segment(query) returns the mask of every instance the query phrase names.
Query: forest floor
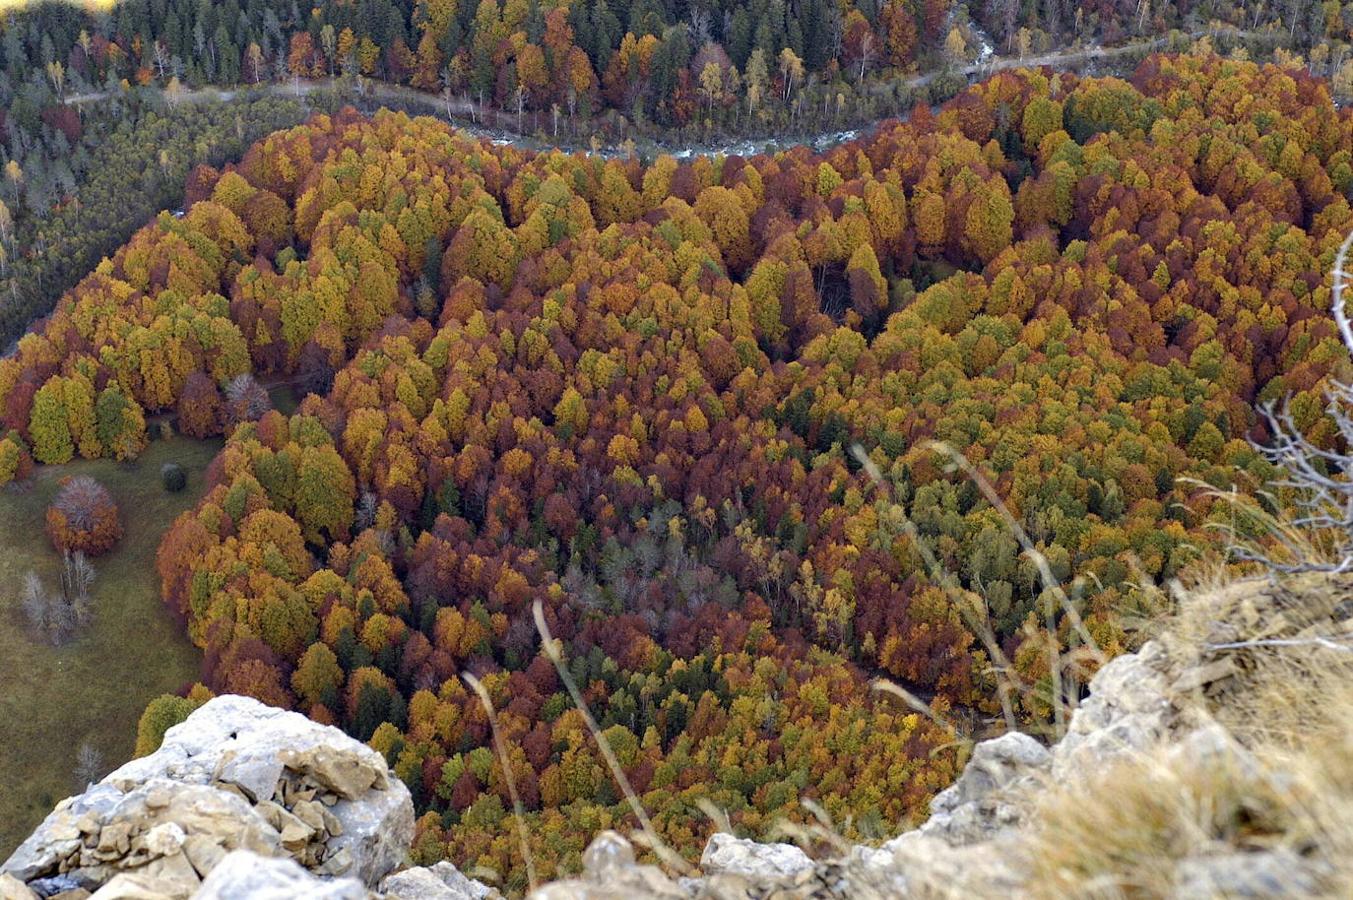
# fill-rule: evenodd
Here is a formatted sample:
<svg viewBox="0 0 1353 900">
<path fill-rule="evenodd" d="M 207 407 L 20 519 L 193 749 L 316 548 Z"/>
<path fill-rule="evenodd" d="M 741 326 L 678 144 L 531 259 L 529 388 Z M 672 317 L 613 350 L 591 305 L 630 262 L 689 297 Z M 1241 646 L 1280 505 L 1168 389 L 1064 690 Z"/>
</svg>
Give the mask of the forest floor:
<svg viewBox="0 0 1353 900">
<path fill-rule="evenodd" d="M 200 498 L 205 470 L 221 444 L 175 437 L 151 443 L 134 464 L 99 459 L 43 468 L 18 491 L 12 486 L 0 493 L 0 697 L 0 719 L 6 730 L 0 745 L 0 793 L 7 814 L 0 821 L 0 860 L 7 856 L 59 800 L 84 788 L 73 779 L 81 746 L 88 743 L 102 760 L 98 778 L 131 757 L 137 722 L 146 703 L 159 694 L 176 691 L 199 678 L 201 655 L 161 604 L 155 557 L 160 539 L 174 518 Z M 58 583 L 59 558 L 44 533 L 45 511 L 63 476 L 89 474 L 106 485 L 121 509 L 125 535 L 113 552 L 93 562 L 98 573 L 93 590 L 94 621 L 67 644 L 56 648 L 35 637 L 19 609 L 19 595 L 26 572 L 34 569 L 52 587 Z M 163 490 L 159 470 L 167 461 L 181 464 L 189 475 L 188 489 L 174 495 Z"/>
</svg>

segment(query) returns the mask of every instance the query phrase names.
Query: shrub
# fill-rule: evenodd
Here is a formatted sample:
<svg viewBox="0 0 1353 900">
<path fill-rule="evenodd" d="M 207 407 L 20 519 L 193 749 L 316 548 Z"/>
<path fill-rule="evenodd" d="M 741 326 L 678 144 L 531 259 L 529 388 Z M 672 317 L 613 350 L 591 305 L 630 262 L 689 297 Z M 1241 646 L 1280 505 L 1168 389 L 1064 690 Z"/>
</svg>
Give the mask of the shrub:
<svg viewBox="0 0 1353 900">
<path fill-rule="evenodd" d="M 171 727 L 184 721 L 195 708 L 194 703 L 189 699 L 168 694 L 164 694 L 149 703 L 138 722 L 135 755 L 139 757 L 155 752 L 161 745 L 165 732 Z"/>
<path fill-rule="evenodd" d="M 105 487 L 89 476 L 72 476 L 62 480 L 61 487 L 46 514 L 47 530 L 50 540 L 59 552 L 81 552 L 90 557 L 99 556 L 111 549 L 122 536 L 123 531 L 117 506 Z"/>
<path fill-rule="evenodd" d="M 175 463 L 167 463 L 161 467 L 161 479 L 165 492 L 176 493 L 183 490 L 187 483 L 187 476 L 185 470 L 179 465 Z"/>
</svg>

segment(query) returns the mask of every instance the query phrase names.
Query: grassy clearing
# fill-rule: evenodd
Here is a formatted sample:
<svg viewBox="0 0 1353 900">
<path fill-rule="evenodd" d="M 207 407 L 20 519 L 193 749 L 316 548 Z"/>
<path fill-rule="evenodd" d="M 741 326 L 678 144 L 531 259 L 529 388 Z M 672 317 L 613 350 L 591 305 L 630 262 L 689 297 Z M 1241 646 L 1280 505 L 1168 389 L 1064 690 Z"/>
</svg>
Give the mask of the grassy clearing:
<svg viewBox="0 0 1353 900">
<path fill-rule="evenodd" d="M 0 748 L 0 860 L 63 798 L 77 789 L 72 778 L 80 745 L 87 742 L 102 755 L 104 773 L 131 756 L 137 720 L 146 702 L 160 693 L 174 691 L 198 678 L 201 656 L 161 605 L 154 565 L 159 540 L 171 521 L 201 494 L 204 472 L 220 445 L 177 437 L 152 443 L 134 465 L 105 460 L 81 461 L 58 467 L 41 467 L 27 491 L 0 491 L 0 696 L 0 719 L 6 726 Z M 112 553 L 94 562 L 98 573 L 93 592 L 94 622 L 67 645 L 57 648 L 33 639 L 17 603 L 24 574 L 31 568 L 55 585 L 59 561 L 44 533 L 44 513 L 61 477 L 70 474 L 90 474 L 107 486 L 121 509 L 126 536 Z M 183 466 L 189 475 L 188 489 L 176 494 L 165 493 L 160 482 L 160 465 L 173 461 Z"/>
</svg>

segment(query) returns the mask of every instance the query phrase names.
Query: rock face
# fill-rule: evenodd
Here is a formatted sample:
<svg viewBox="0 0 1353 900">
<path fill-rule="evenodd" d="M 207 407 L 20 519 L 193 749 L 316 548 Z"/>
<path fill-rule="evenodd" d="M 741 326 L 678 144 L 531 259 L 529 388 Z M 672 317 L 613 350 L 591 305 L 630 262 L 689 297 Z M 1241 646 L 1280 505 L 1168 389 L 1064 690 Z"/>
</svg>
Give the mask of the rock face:
<svg viewBox="0 0 1353 900">
<path fill-rule="evenodd" d="M 1086 770 L 1124 752 L 1144 750 L 1164 737 L 1175 723 L 1179 712 L 1170 699 L 1172 695 L 1168 658 L 1163 646 L 1155 641 L 1146 643 L 1137 653 L 1118 657 L 1106 664 L 1092 680 L 1090 695 L 1072 715 L 1065 737 L 1053 748 L 1052 772 L 1055 778 Z"/>
<path fill-rule="evenodd" d="M 704 849 L 700 863 L 702 870 L 707 873 L 726 872 L 745 875 L 770 876 L 780 876 L 793 875 L 813 867 L 814 863 L 801 848 L 786 844 L 766 844 L 740 839 L 726 833 L 717 833 L 712 836 Z"/>
<path fill-rule="evenodd" d="M 1020 807 L 1004 798 L 1011 791 L 1031 786 L 1037 777 L 1047 772 L 1052 764 L 1052 756 L 1045 747 L 1029 736 L 1018 732 L 1011 732 L 997 738 L 977 744 L 964 771 L 954 784 L 935 796 L 931 802 L 931 817 L 919 830 L 920 834 L 941 839 L 953 846 L 963 846 L 992 838 L 1002 830 L 1020 824 L 1021 814 Z"/>
<path fill-rule="evenodd" d="M 384 759 L 374 750 L 334 729 L 245 697 L 223 696 L 210 701 L 169 732 L 157 753 L 127 763 L 81 795 L 62 802 L 0 868 L 5 873 L 47 895 L 47 879 L 97 892 L 99 896 L 188 897 L 227 859 L 238 867 L 241 852 L 279 864 L 257 867 L 262 873 L 294 870 L 286 883 L 314 874 L 347 878 L 361 896 L 403 861 L 413 835 L 413 808 L 406 786 L 388 773 Z M 209 896 L 246 896 L 218 886 Z M 349 890 L 336 880 L 334 891 Z M 312 896 L 348 896 L 340 892 Z"/>
<path fill-rule="evenodd" d="M 208 784 L 250 802 L 279 835 L 287 850 L 307 865 L 329 875 L 351 875 L 372 886 L 402 861 L 413 834 L 413 810 L 407 787 L 387 773 L 385 761 L 376 751 L 334 729 L 318 725 L 300 714 L 279 710 L 243 696 L 223 696 L 212 700 L 167 734 L 158 752 L 130 762 L 109 775 L 102 784 L 136 784 L 158 776 L 187 784 Z"/>
</svg>

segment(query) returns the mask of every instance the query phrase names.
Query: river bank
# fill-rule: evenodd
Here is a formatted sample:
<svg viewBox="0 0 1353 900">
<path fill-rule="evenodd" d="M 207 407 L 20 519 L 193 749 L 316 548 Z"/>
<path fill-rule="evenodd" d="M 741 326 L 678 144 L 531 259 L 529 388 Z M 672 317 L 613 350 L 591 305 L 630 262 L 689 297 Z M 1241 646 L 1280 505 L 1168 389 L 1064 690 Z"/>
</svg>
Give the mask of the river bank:
<svg viewBox="0 0 1353 900">
<path fill-rule="evenodd" d="M 986 45 L 975 62 L 866 84 L 865 91 L 908 97 L 912 102 L 881 109 L 866 118 L 837 113 L 828 124 L 819 115 L 771 128 L 703 129 L 692 126 L 676 130 L 634 125 L 621 117 L 567 123 L 561 135 L 558 121 L 542 110 L 517 114 L 477 104 L 466 96 L 428 93 L 411 87 L 359 78 L 294 79 L 232 89 L 209 86 L 179 91 L 172 97 L 161 91 L 167 103 L 228 102 L 239 96 L 259 93 L 311 99 L 324 109 L 350 104 L 367 113 L 383 107 L 444 119 L 472 136 L 498 144 L 539 151 L 556 149 L 612 157 L 637 153 L 642 159 L 667 154 L 682 159 L 705 155 L 757 155 L 805 145 L 819 152 L 865 135 L 881 122 L 906 116 L 918 101 L 935 108 L 966 86 L 1004 70 L 1025 67 L 1046 67 L 1092 75 L 1127 74 L 1138 61 L 1154 51 L 1181 49 L 1204 37 L 1236 43 L 1272 41 L 1270 34 L 1222 28 L 1180 32 L 1112 47 L 1083 46 L 1027 57 L 997 55 Z M 96 103 L 109 96 L 108 92 L 93 92 L 69 97 L 67 103 L 78 106 Z"/>
</svg>

